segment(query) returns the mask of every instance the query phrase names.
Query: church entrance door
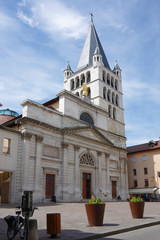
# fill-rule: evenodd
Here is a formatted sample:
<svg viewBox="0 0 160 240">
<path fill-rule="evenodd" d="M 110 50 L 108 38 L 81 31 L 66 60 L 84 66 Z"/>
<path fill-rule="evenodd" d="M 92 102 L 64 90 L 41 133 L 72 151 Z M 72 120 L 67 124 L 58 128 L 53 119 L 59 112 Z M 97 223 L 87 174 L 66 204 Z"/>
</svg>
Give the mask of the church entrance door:
<svg viewBox="0 0 160 240">
<path fill-rule="evenodd" d="M 117 186 L 116 181 L 112 181 L 112 199 L 115 199 L 117 197 L 116 186 L 116 184 Z"/>
<path fill-rule="evenodd" d="M 46 198 L 51 198 L 51 196 L 55 194 L 55 175 L 51 174 L 46 174 L 46 191 L 45 195 L 46 193 Z"/>
<path fill-rule="evenodd" d="M 83 190 L 82 188 L 83 192 L 83 199 L 87 199 L 91 198 L 91 174 L 89 173 L 83 173 L 83 181 L 82 186 Z"/>
</svg>

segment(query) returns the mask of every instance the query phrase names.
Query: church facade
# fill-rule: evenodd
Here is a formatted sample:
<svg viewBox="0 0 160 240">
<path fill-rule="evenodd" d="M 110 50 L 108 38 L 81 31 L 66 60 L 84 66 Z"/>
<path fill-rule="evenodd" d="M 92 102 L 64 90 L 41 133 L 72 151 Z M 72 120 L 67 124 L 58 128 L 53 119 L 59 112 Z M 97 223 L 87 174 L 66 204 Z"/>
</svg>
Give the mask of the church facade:
<svg viewBox="0 0 160 240">
<path fill-rule="evenodd" d="M 23 109 L 22 115 L 4 124 L 5 131 L 12 129 L 12 135 L 14 130 L 18 136 L 18 156 L 16 164 L 16 168 L 13 172 L 6 163 L 5 169 L 1 168 L 2 171 L 10 172 L 10 186 L 13 190 L 10 193 L 10 202 L 19 202 L 24 191 L 33 191 L 33 200 L 36 202 L 50 200 L 53 195 L 56 196 L 57 201 L 68 202 L 85 200 L 89 198 L 94 194 L 98 195 L 103 194 L 104 200 L 112 200 L 120 196 L 122 200 L 127 200 L 128 190 L 127 159 L 125 129 L 122 86 L 121 69 L 116 61 L 113 71 L 110 67 L 95 28 L 92 19 L 78 65 L 77 70 L 73 72 L 69 63 L 64 71 L 64 89 L 53 99 L 43 104 L 40 104 L 31 100 L 26 100 L 22 103 Z"/>
</svg>

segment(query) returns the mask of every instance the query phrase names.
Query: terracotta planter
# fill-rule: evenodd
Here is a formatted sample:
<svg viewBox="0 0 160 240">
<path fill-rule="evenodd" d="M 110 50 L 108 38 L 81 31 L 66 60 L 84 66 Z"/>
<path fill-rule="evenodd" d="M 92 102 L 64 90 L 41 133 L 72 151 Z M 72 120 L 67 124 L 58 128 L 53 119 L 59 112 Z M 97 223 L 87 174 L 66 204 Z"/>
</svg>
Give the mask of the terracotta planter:
<svg viewBox="0 0 160 240">
<path fill-rule="evenodd" d="M 101 226 L 103 225 L 103 221 L 105 208 L 105 204 L 85 204 L 86 211 L 88 220 L 89 226 Z"/>
<path fill-rule="evenodd" d="M 143 218 L 144 208 L 145 202 L 129 202 L 130 207 L 133 219 L 134 218 Z"/>
</svg>

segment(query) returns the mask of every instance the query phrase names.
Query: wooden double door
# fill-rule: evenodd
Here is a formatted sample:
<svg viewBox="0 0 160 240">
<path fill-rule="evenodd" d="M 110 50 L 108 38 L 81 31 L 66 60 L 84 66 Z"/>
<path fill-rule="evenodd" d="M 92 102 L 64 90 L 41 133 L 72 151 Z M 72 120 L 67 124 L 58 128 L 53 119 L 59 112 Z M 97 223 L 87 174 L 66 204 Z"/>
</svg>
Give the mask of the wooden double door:
<svg viewBox="0 0 160 240">
<path fill-rule="evenodd" d="M 83 176 L 82 185 L 83 199 L 87 199 L 91 198 L 91 173 L 83 173 L 82 176 L 83 174 L 82 178 Z"/>
<path fill-rule="evenodd" d="M 112 199 L 116 199 L 117 197 L 117 181 L 112 181 Z"/>
<path fill-rule="evenodd" d="M 55 175 L 53 174 L 46 174 L 46 185 L 45 194 L 46 198 L 51 198 L 52 195 L 55 195 Z"/>
</svg>

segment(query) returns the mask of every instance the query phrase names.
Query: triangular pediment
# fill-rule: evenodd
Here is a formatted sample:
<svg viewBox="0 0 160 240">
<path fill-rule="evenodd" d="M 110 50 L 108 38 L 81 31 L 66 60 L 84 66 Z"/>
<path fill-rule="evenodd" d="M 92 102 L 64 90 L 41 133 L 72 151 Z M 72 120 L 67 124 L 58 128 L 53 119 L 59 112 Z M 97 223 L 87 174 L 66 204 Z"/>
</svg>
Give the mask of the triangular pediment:
<svg viewBox="0 0 160 240">
<path fill-rule="evenodd" d="M 94 127 L 92 126 L 90 127 L 81 127 L 67 128 L 63 129 L 64 131 L 72 134 L 78 136 L 80 136 L 84 138 L 92 140 L 103 143 L 103 144 L 107 144 L 108 145 L 113 146 L 113 143 L 101 133 Z"/>
</svg>

